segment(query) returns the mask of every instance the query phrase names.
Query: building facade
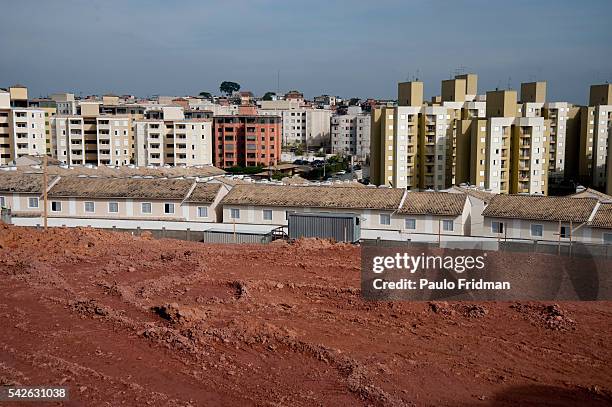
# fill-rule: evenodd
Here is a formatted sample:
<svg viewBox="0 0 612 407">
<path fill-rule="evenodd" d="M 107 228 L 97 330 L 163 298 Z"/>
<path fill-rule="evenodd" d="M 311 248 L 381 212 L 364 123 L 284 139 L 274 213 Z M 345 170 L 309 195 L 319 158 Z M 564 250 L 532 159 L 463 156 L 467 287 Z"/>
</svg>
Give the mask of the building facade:
<svg viewBox="0 0 612 407">
<path fill-rule="evenodd" d="M 281 117 L 270 115 L 258 115 L 255 111 L 250 114 L 241 114 L 229 116 L 215 116 L 213 123 L 213 132 L 214 164 L 221 168 L 227 168 L 235 166 L 247 167 L 260 165 L 265 166 L 272 165 L 280 161 L 281 151 Z"/>
</svg>

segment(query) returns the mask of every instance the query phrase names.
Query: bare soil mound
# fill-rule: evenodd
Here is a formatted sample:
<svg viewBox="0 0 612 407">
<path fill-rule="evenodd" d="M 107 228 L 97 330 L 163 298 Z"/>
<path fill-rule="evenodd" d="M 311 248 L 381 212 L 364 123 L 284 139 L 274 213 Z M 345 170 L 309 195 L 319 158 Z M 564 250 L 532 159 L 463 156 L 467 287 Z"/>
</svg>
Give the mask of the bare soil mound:
<svg viewBox="0 0 612 407">
<path fill-rule="evenodd" d="M 612 404 L 612 309 L 609 302 L 539 303 L 368 302 L 360 298 L 360 247 L 312 239 L 263 245 L 210 245 L 172 240 L 161 240 L 83 228 L 38 230 L 0 225 L 0 384 L 69 386 L 72 400 L 65 405 L 139 405 L 172 406 L 239 405 L 296 406 L 328 405 L 409 406 L 603 406 Z"/>
</svg>

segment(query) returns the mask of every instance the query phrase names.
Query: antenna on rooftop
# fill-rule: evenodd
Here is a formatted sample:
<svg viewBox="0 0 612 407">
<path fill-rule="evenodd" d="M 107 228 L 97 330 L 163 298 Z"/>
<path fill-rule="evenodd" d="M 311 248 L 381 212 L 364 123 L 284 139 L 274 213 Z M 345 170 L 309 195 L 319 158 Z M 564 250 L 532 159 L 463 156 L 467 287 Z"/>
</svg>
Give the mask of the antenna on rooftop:
<svg viewBox="0 0 612 407">
<path fill-rule="evenodd" d="M 511 78 L 509 75 L 507 85 L 507 90 L 510 90 L 511 88 Z"/>
<path fill-rule="evenodd" d="M 455 72 L 455 76 L 462 75 L 466 73 L 467 67 L 463 65 L 461 65 L 457 67 L 454 72 Z"/>
<path fill-rule="evenodd" d="M 278 70 L 277 73 L 277 90 L 276 94 L 279 95 L 280 91 L 280 70 Z"/>
</svg>

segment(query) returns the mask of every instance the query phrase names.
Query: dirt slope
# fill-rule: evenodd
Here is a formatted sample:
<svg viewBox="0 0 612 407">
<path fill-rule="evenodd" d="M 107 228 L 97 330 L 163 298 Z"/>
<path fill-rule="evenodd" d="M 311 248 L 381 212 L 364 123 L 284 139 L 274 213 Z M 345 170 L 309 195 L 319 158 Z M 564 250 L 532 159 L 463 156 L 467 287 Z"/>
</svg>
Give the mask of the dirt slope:
<svg viewBox="0 0 612 407">
<path fill-rule="evenodd" d="M 312 241 L 266 245 L 209 245 L 171 240 L 153 240 L 124 234 L 82 229 L 51 229 L 46 232 L 0 225 L 0 384 L 69 385 L 72 400 L 64 405 L 160 405 L 167 406 L 246 405 L 294 406 L 327 405 L 490 406 L 538 405 L 555 406 L 603 406 L 612 404 L 612 308 L 610 303 L 519 304 L 515 303 L 374 303 L 361 300 L 359 290 L 359 247 Z"/>
</svg>

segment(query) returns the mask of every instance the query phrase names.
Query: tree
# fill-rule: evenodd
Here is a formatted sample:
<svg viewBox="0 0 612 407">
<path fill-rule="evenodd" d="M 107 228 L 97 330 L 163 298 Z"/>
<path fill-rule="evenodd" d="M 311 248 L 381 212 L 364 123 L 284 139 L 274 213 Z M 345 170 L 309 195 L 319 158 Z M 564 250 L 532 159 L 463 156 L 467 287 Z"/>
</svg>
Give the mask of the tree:
<svg viewBox="0 0 612 407">
<path fill-rule="evenodd" d="M 229 96 L 230 95 L 234 92 L 240 90 L 240 86 L 238 83 L 229 81 L 223 81 L 220 86 L 219 90 L 223 93 L 224 93 Z"/>
<path fill-rule="evenodd" d="M 274 92 L 266 92 L 264 96 L 263 95 L 262 100 L 269 101 L 273 100 L 273 98 L 271 98 L 277 94 Z"/>
<path fill-rule="evenodd" d="M 208 99 L 212 99 L 212 95 L 208 92 L 203 91 L 199 93 L 199 95 L 201 98 Z"/>
</svg>

